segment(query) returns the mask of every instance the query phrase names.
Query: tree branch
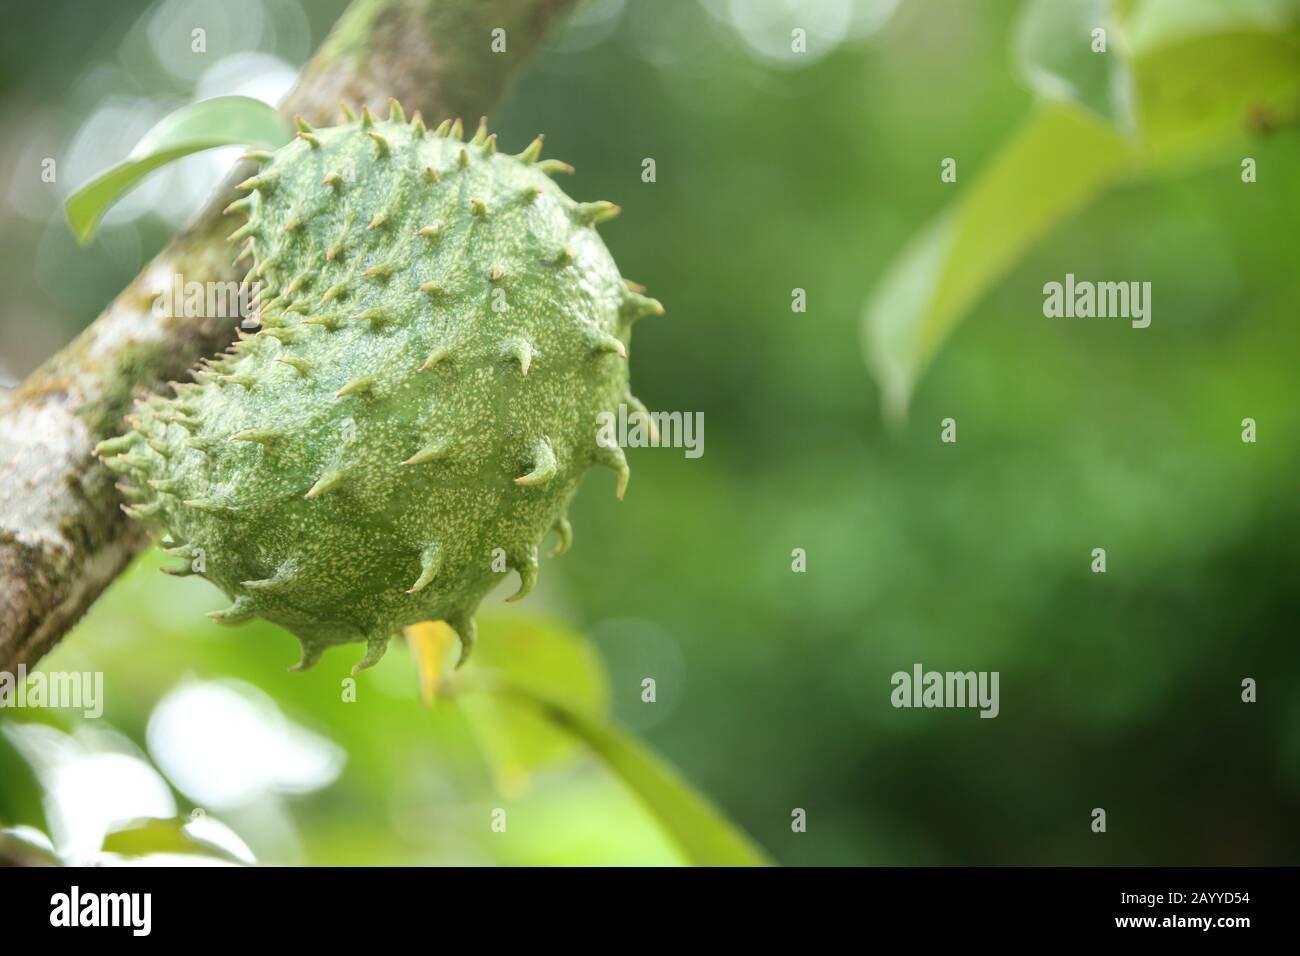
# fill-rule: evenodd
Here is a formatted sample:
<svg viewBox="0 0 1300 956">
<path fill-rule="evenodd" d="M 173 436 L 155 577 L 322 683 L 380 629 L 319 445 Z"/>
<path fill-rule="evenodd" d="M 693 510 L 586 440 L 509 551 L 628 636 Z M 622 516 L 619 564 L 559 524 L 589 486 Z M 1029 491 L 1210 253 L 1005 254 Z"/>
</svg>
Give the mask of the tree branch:
<svg viewBox="0 0 1300 956">
<path fill-rule="evenodd" d="M 91 456 L 97 442 L 118 433 L 134 398 L 179 378 L 201 358 L 222 350 L 234 339 L 236 319 L 203 316 L 154 318 L 151 310 L 156 294 L 179 273 L 188 280 L 237 281 L 220 211 L 235 197 L 232 186 L 252 173 L 241 163 L 203 209 L 83 333 L 0 401 L 0 671 L 15 672 L 19 664 L 31 665 L 55 645 L 148 540 L 141 528 L 122 514 L 112 474 Z M 340 102 L 386 111 L 390 95 L 436 124 L 443 117 L 461 115 L 473 120 L 496 104 L 512 72 L 575 0 L 354 0 L 303 72 L 281 111 L 324 126 L 336 121 Z M 494 28 L 506 30 L 506 52 L 493 53 L 490 46 Z"/>
</svg>

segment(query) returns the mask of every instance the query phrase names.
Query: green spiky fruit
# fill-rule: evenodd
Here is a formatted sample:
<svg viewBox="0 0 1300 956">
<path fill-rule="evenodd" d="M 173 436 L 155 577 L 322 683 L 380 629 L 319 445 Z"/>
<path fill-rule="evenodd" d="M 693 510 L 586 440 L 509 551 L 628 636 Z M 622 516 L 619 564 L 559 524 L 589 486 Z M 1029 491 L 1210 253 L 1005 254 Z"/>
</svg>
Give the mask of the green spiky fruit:
<svg viewBox="0 0 1300 956">
<path fill-rule="evenodd" d="M 291 630 L 303 644 L 302 668 L 335 643 L 368 642 L 361 668 L 379 660 L 391 635 L 420 620 L 446 620 L 459 633 L 464 658 L 473 642 L 473 611 L 507 566 L 518 573 L 522 598 L 537 579 L 539 543 L 553 529 L 561 552 L 571 539 L 565 508 L 588 466 L 601 463 L 616 470 L 620 498 L 629 474 L 622 450 L 597 444 L 597 414 L 637 403 L 629 394 L 626 345 L 633 320 L 662 308 L 624 280 L 593 226 L 618 211 L 611 204 L 573 202 L 548 177 L 567 165 L 538 159 L 540 138 L 517 156 L 502 155 L 483 126 L 465 143 L 458 120 L 428 132 L 419 118 L 407 124 L 397 104 L 385 123 L 366 113 L 337 127 L 302 131 L 296 140 L 268 156 L 232 209 L 248 219 L 232 236 L 254 263 L 245 283 L 259 282 L 258 331 L 199 368 L 173 398 L 151 397 L 128 422 L 132 430 L 98 449 L 110 466 L 127 475 L 128 514 L 162 524 L 185 573 L 201 573 L 234 600 L 213 618 L 230 624 L 261 616 Z"/>
</svg>

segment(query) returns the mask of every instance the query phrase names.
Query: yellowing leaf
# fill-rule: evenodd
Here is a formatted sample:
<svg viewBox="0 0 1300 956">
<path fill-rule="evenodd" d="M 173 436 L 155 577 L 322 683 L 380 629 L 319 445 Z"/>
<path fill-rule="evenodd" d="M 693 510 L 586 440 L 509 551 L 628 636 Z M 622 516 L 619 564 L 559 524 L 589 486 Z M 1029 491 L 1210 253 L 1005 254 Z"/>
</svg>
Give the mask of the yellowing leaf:
<svg viewBox="0 0 1300 956">
<path fill-rule="evenodd" d="M 458 643 L 457 635 L 449 625 L 441 621 L 426 621 L 404 628 L 404 633 L 416 663 L 419 682 L 421 699 L 426 707 L 432 706 L 444 672 L 444 666 L 450 649 Z"/>
</svg>

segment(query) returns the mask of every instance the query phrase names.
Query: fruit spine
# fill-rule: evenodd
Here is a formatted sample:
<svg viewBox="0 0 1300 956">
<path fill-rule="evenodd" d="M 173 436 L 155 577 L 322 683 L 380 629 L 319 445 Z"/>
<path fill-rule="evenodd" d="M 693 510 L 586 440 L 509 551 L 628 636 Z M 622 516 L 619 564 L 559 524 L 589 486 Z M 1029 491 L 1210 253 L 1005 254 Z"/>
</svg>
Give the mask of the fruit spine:
<svg viewBox="0 0 1300 956">
<path fill-rule="evenodd" d="M 566 506 L 589 465 L 614 469 L 620 499 L 630 475 L 623 451 L 596 442 L 596 416 L 624 404 L 645 411 L 628 390 L 627 345 L 633 321 L 663 308 L 622 276 L 593 227 L 620 211 L 608 202 L 573 202 L 549 177 L 572 168 L 540 157 L 541 136 L 515 157 L 502 154 L 483 123 L 466 143 L 459 119 L 427 131 L 418 114 L 408 123 L 395 101 L 388 121 L 346 111 L 343 125 L 315 130 L 300 121 L 297 139 L 273 153 L 250 154 L 263 165 L 228 212 L 247 216 L 231 237 L 252 265 L 244 284 L 255 284 L 259 329 L 194 371 L 195 383 L 175 385 L 175 398 L 149 397 L 128 420 L 129 431 L 96 449 L 121 474 L 127 514 L 163 525 L 169 554 L 185 562 L 170 573 L 201 573 L 234 600 L 212 618 L 232 625 L 259 615 L 291 630 L 303 644 L 302 669 L 333 644 L 363 641 L 369 646 L 356 670 L 376 663 L 399 628 L 425 620 L 446 620 L 460 636 L 463 662 L 474 642 L 473 613 L 505 565 L 519 574 L 518 600 L 531 591 L 538 573 L 538 545 L 553 529 L 561 554 L 572 540 Z"/>
</svg>

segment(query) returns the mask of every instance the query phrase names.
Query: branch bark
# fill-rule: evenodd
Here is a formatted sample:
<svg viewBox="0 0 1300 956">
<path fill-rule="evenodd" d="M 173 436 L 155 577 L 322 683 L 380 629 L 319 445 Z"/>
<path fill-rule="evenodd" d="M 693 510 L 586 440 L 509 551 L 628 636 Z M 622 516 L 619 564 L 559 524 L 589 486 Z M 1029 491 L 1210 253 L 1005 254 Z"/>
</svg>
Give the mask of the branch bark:
<svg viewBox="0 0 1300 956">
<path fill-rule="evenodd" d="M 252 173 L 250 164 L 240 164 L 202 210 L 83 333 L 0 401 L 0 671 L 15 672 L 19 664 L 32 665 L 51 649 L 149 540 L 139 526 L 122 515 L 112 474 L 93 458 L 92 449 L 103 439 L 119 433 L 134 398 L 179 378 L 201 358 L 224 349 L 233 340 L 238 320 L 203 316 L 154 318 L 151 309 L 156 293 L 177 274 L 204 282 L 237 280 L 221 211 L 235 196 L 232 186 Z M 340 102 L 386 111 L 389 96 L 424 114 L 432 126 L 447 115 L 477 119 L 497 102 L 513 72 L 575 0 L 354 0 L 310 62 L 281 109 L 287 117 L 297 114 L 320 126 L 337 121 Z M 506 30 L 506 52 L 491 52 L 492 30 Z"/>
</svg>

